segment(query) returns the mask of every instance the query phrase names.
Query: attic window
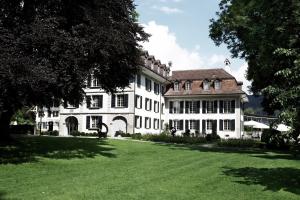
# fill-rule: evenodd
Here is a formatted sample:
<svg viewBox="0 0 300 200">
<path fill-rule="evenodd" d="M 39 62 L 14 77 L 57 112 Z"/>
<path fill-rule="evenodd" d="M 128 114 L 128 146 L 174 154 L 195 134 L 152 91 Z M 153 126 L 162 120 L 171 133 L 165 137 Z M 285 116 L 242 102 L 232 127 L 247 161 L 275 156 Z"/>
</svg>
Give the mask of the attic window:
<svg viewBox="0 0 300 200">
<path fill-rule="evenodd" d="M 175 81 L 177 82 L 174 82 L 174 91 L 179 91 L 179 82 Z"/>
<path fill-rule="evenodd" d="M 221 81 L 220 80 L 216 80 L 215 79 L 214 84 L 216 90 L 220 90 L 221 88 Z"/>
<path fill-rule="evenodd" d="M 203 89 L 205 90 L 209 90 L 210 89 L 210 85 L 208 80 L 204 80 L 203 85 Z"/>
<path fill-rule="evenodd" d="M 191 82 L 189 81 L 188 80 L 185 84 L 185 90 L 191 90 Z"/>
</svg>

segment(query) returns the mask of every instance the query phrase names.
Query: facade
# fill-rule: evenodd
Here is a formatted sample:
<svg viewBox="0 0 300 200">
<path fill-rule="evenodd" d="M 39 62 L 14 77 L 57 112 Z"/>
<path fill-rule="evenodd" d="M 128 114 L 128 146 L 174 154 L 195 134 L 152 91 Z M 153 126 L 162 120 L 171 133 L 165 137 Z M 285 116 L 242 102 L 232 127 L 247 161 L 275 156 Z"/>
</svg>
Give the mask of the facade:
<svg viewBox="0 0 300 200">
<path fill-rule="evenodd" d="M 146 52 L 143 56 L 144 65 L 129 86 L 113 95 L 107 93 L 99 87 L 99 81 L 92 76 L 88 81 L 88 87 L 84 89 L 86 96 L 84 102 L 77 107 L 71 106 L 66 103 L 63 105 L 56 105 L 49 109 L 38 109 L 37 116 L 37 122 L 38 126 L 42 131 L 51 130 L 58 130 L 60 135 L 65 136 L 70 135 L 72 131 L 77 131 L 89 133 L 96 132 L 98 127 L 99 122 L 106 124 L 108 129 L 107 131 L 109 136 L 114 136 L 116 132 L 120 131 L 126 133 L 158 134 L 166 128 L 174 127 L 178 130 L 176 134 L 180 134 L 188 129 L 193 133 L 209 134 L 215 132 L 223 138 L 236 138 L 241 137 L 243 114 L 241 107 L 243 101 L 244 93 L 241 89 L 242 83 L 236 81 L 235 78 L 222 69 L 174 71 L 171 78 L 169 77 L 170 67 L 163 64 L 151 56 Z"/>
</svg>

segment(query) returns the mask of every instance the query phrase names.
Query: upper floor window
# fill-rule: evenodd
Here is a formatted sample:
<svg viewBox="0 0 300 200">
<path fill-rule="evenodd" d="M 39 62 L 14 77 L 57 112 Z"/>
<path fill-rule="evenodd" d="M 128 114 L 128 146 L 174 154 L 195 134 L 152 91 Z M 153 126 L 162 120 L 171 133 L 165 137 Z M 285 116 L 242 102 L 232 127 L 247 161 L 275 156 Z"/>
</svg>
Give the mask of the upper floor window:
<svg viewBox="0 0 300 200">
<path fill-rule="evenodd" d="M 200 107 L 200 101 L 186 101 L 185 104 L 185 113 L 199 113 Z"/>
<path fill-rule="evenodd" d="M 179 82 L 175 81 L 177 82 L 174 82 L 174 91 L 179 91 Z"/>
<path fill-rule="evenodd" d="M 112 98 L 111 107 L 125 108 L 128 107 L 128 94 L 119 94 L 117 95 L 112 95 Z"/>
<path fill-rule="evenodd" d="M 191 90 L 191 82 L 189 81 L 188 80 L 185 84 L 185 90 Z"/>
<path fill-rule="evenodd" d="M 142 128 L 142 117 L 140 116 L 135 116 L 135 128 Z"/>
<path fill-rule="evenodd" d="M 146 90 L 150 92 L 151 92 L 152 88 L 152 81 L 150 79 L 146 78 L 145 77 L 146 86 Z"/>
<path fill-rule="evenodd" d="M 169 104 L 169 113 L 183 113 L 184 107 L 184 101 L 170 101 Z"/>
<path fill-rule="evenodd" d="M 203 101 L 202 104 L 202 113 L 217 113 L 218 103 L 218 101 L 216 100 L 214 101 Z"/>
<path fill-rule="evenodd" d="M 220 90 L 221 88 L 221 81 L 220 80 L 216 80 L 215 79 L 214 84 L 216 90 Z"/>
<path fill-rule="evenodd" d="M 227 119 L 223 120 L 219 120 L 219 130 L 222 131 L 234 131 L 235 129 L 235 120 L 230 120 Z"/>
<path fill-rule="evenodd" d="M 151 127 L 151 118 L 147 117 L 145 117 L 145 127 L 146 129 L 150 129 Z"/>
<path fill-rule="evenodd" d="M 99 78 L 96 78 L 93 74 L 91 77 L 91 87 L 100 87 L 100 83 Z"/>
<path fill-rule="evenodd" d="M 152 99 L 146 98 L 145 99 L 145 108 L 147 111 L 151 111 L 152 109 Z"/>
<path fill-rule="evenodd" d="M 158 101 L 154 101 L 154 112 L 158 113 L 159 111 L 159 102 Z"/>
<path fill-rule="evenodd" d="M 87 104 L 87 108 L 102 108 L 103 100 L 103 96 L 101 95 L 93 95 L 91 96 L 87 96 L 86 99 Z"/>
<path fill-rule="evenodd" d="M 235 100 L 220 100 L 220 113 L 235 113 Z"/>
<path fill-rule="evenodd" d="M 210 84 L 208 80 L 204 80 L 203 85 L 203 89 L 205 90 L 209 90 L 210 88 Z"/>
<path fill-rule="evenodd" d="M 53 117 L 58 117 L 59 115 L 59 111 L 53 111 Z"/>
<path fill-rule="evenodd" d="M 138 95 L 135 95 L 135 107 L 140 109 L 141 107 L 142 109 L 142 96 Z"/>
</svg>

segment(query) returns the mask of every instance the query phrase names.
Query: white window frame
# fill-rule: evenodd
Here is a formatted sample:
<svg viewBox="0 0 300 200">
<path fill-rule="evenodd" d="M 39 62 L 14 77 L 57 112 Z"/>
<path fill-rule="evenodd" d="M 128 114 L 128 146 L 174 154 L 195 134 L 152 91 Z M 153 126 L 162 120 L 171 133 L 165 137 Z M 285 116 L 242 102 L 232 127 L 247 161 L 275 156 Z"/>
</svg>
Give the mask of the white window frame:
<svg viewBox="0 0 300 200">
<path fill-rule="evenodd" d="M 174 91 L 179 91 L 179 82 L 177 81 L 175 82 L 174 83 Z"/>
<path fill-rule="evenodd" d="M 196 120 L 189 120 L 189 129 L 192 130 L 196 130 Z"/>
<path fill-rule="evenodd" d="M 207 103 L 206 107 L 207 111 L 206 113 L 213 113 L 214 105 L 214 101 L 206 101 L 207 102 L 206 105 Z"/>
<path fill-rule="evenodd" d="M 189 81 L 188 80 L 185 84 L 185 90 L 190 91 L 191 89 L 191 82 Z"/>
<path fill-rule="evenodd" d="M 100 87 L 100 82 L 99 78 L 97 78 L 93 75 L 91 75 L 91 87 Z"/>
<path fill-rule="evenodd" d="M 154 128 L 155 130 L 159 129 L 159 119 L 156 119 L 155 117 L 154 122 Z"/>
<path fill-rule="evenodd" d="M 221 88 L 221 81 L 219 80 L 215 80 L 214 82 L 215 88 L 216 90 L 220 90 Z"/>
<path fill-rule="evenodd" d="M 223 103 L 223 113 L 227 114 L 225 113 L 231 113 L 231 100 L 224 100 Z"/>
<path fill-rule="evenodd" d="M 203 85 L 203 89 L 206 91 L 210 89 L 210 84 L 208 80 L 204 80 Z"/>
<path fill-rule="evenodd" d="M 180 112 L 180 101 L 173 101 L 173 113 L 175 114 L 179 114 Z"/>
<path fill-rule="evenodd" d="M 142 118 L 141 116 L 135 116 L 135 128 L 139 129 L 143 127 L 140 126 Z"/>
<path fill-rule="evenodd" d="M 98 128 L 99 120 L 99 116 L 91 116 L 90 130 L 91 129 L 93 129 Z"/>
<path fill-rule="evenodd" d="M 145 117 L 145 127 L 146 129 L 150 129 L 151 123 L 150 117 Z"/>
<path fill-rule="evenodd" d="M 173 126 L 176 130 L 180 130 L 180 120 L 173 120 Z"/>
<path fill-rule="evenodd" d="M 99 103 L 100 105 L 100 96 L 98 95 L 92 95 L 90 99 L 90 108 L 99 108 L 100 107 Z"/>
<path fill-rule="evenodd" d="M 116 107 L 119 108 L 125 107 L 125 95 L 116 95 Z"/>
<path fill-rule="evenodd" d="M 212 131 L 213 124 L 213 120 L 206 120 L 206 130 L 208 131 Z"/>
</svg>

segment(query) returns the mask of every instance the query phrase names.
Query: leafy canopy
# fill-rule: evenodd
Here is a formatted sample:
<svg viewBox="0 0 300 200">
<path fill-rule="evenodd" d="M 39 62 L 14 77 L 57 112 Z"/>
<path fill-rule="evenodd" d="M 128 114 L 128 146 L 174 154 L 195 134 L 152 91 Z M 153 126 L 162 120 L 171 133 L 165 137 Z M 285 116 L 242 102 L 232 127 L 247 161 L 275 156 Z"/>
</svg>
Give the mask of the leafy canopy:
<svg viewBox="0 0 300 200">
<path fill-rule="evenodd" d="M 300 0 L 275 0 L 271 1 L 267 0 L 222 0 L 219 5 L 220 10 L 217 14 L 216 19 L 211 19 L 210 30 L 210 36 L 217 46 L 225 42 L 233 57 L 239 57 L 245 59 L 248 63 L 247 79 L 252 81 L 251 90 L 255 93 L 261 93 L 265 97 L 263 103 L 265 110 L 271 113 L 277 110 L 281 110 L 280 119 L 294 128 L 294 138 L 299 135 L 300 129 Z"/>
</svg>

